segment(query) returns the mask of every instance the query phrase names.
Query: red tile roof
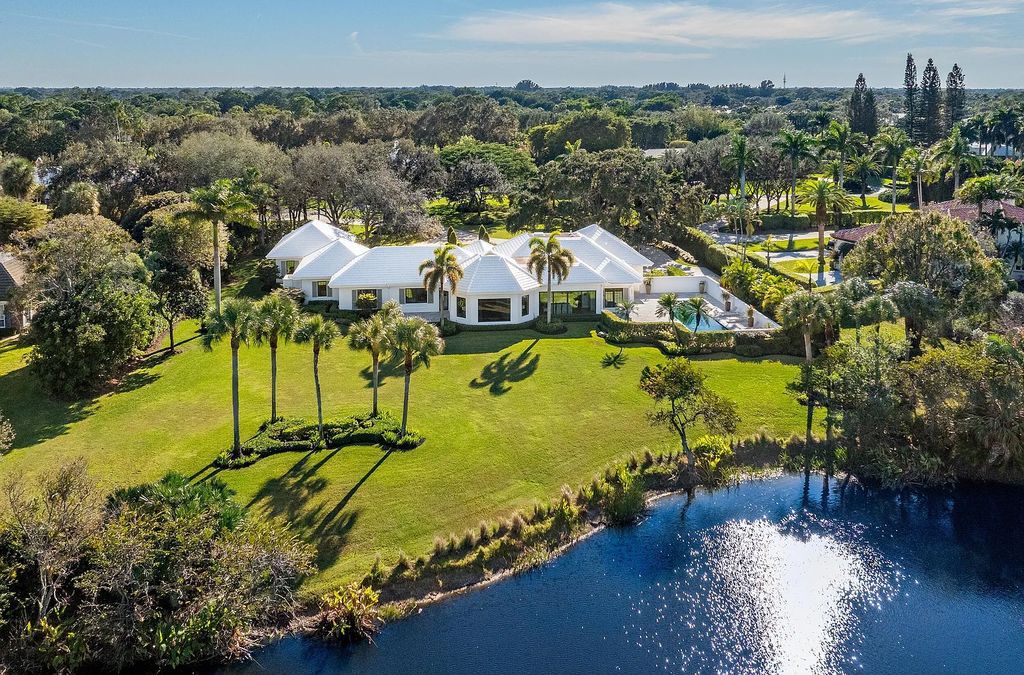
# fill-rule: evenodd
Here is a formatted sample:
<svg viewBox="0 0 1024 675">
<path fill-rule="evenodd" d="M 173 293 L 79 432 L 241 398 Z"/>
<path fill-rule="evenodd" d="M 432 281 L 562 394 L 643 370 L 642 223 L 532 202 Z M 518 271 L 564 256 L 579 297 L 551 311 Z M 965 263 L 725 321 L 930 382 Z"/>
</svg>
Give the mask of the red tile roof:
<svg viewBox="0 0 1024 675">
<path fill-rule="evenodd" d="M 922 210 L 926 212 L 937 212 L 968 222 L 974 222 L 978 220 L 978 205 L 966 203 L 955 199 L 950 201 L 938 202 L 925 205 Z M 1006 217 L 1024 223 L 1024 208 L 1019 207 L 1011 202 L 1004 201 L 986 200 L 982 206 L 985 213 L 992 213 L 1001 209 Z"/>
<path fill-rule="evenodd" d="M 837 239 L 843 241 L 855 244 L 877 231 L 879 224 L 875 223 L 852 228 L 844 229 L 835 231 L 832 235 L 833 240 Z"/>
</svg>

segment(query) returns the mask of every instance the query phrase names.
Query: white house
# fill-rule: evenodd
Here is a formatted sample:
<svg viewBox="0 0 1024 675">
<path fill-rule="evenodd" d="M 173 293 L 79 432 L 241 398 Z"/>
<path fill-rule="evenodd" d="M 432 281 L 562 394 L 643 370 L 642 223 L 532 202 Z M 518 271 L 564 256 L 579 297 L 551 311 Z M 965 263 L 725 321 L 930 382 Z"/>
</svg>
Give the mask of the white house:
<svg viewBox="0 0 1024 675">
<path fill-rule="evenodd" d="M 303 290 L 307 301 L 336 301 L 340 309 L 355 309 L 359 296 L 375 295 L 378 306 L 389 299 L 398 302 L 407 314 L 436 314 L 440 312 L 439 299 L 424 288 L 419 266 L 431 257 L 436 244 L 366 247 L 356 242 L 348 232 L 319 221 L 311 221 L 284 236 L 266 257 L 278 263 L 284 286 Z M 515 324 L 528 322 L 545 313 L 548 300 L 545 285 L 526 269 L 533 233 L 525 233 L 495 244 L 479 241 L 453 248 L 465 274 L 453 295 L 446 290 L 444 299 L 452 321 L 467 324 Z M 552 287 L 553 315 L 594 315 L 644 290 L 644 270 L 653 263 L 621 240 L 595 224 L 578 231 L 559 235 L 559 243 L 574 254 L 575 262 L 567 277 Z"/>
</svg>

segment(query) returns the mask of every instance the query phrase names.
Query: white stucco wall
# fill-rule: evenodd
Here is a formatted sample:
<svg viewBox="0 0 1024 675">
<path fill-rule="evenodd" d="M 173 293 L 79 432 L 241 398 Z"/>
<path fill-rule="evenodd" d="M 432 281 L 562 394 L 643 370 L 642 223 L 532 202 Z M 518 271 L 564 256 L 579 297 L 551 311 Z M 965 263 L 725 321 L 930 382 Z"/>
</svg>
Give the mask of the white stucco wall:
<svg viewBox="0 0 1024 675">
<path fill-rule="evenodd" d="M 724 305 L 723 290 L 718 282 L 712 278 L 701 275 L 692 276 L 664 276 L 651 278 L 651 294 L 658 295 L 665 293 L 676 293 L 681 295 L 692 296 L 700 293 L 701 282 L 704 282 L 704 294 L 719 305 Z M 779 328 L 776 323 L 755 309 L 754 312 L 755 328 L 759 329 L 770 328 Z M 745 316 L 749 305 L 735 296 L 730 294 L 730 299 L 733 313 Z"/>
</svg>

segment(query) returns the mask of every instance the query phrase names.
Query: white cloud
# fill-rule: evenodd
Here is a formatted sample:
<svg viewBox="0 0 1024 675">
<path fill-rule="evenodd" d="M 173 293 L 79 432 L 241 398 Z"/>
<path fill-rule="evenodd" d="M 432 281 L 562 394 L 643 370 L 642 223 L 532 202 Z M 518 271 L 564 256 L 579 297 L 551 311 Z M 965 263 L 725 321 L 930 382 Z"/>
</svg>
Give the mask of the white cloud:
<svg viewBox="0 0 1024 675">
<path fill-rule="evenodd" d="M 855 43 L 925 32 L 941 32 L 945 29 L 922 22 L 907 22 L 905 16 L 898 21 L 859 9 L 827 9 L 819 5 L 777 5 L 746 8 L 730 8 L 694 3 L 666 3 L 636 6 L 615 2 L 603 2 L 597 4 L 533 12 L 492 11 L 470 15 L 455 22 L 447 35 L 461 40 L 513 44 L 630 44 L 745 47 L 753 43 L 801 40 L 819 40 Z"/>
</svg>

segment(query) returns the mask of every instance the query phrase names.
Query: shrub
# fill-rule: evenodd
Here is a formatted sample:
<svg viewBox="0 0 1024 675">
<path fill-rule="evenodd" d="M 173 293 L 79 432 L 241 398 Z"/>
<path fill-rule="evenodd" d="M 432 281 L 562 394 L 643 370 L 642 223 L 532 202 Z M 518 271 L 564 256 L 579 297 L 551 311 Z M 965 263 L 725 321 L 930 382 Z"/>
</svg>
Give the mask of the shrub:
<svg viewBox="0 0 1024 675">
<path fill-rule="evenodd" d="M 258 281 L 262 292 L 267 293 L 274 289 L 278 286 L 278 267 L 274 261 L 262 258 L 257 261 L 255 268 L 255 277 Z"/>
<path fill-rule="evenodd" d="M 549 322 L 544 318 L 539 318 L 534 324 L 534 329 L 541 333 L 550 335 L 559 334 L 566 332 L 567 327 L 560 319 L 554 318 Z"/>
<path fill-rule="evenodd" d="M 326 593 L 319 598 L 320 612 L 317 620 L 316 631 L 322 638 L 338 642 L 353 643 L 364 639 L 372 641 L 373 636 L 379 631 L 381 624 L 379 609 L 379 593 L 371 588 L 352 583 L 345 587 Z"/>
<path fill-rule="evenodd" d="M 620 468 L 610 489 L 604 496 L 602 503 L 602 509 L 606 519 L 611 525 L 622 525 L 634 522 L 644 511 L 646 506 L 645 501 L 643 480 L 624 468 Z"/>
<path fill-rule="evenodd" d="M 413 431 L 409 431 L 403 435 L 399 429 L 390 429 L 383 431 L 380 435 L 380 440 L 381 444 L 387 447 L 397 449 L 414 449 L 423 443 L 425 439 L 421 434 Z"/>
<path fill-rule="evenodd" d="M 356 309 L 362 312 L 367 313 L 373 312 L 377 309 L 378 301 L 376 294 L 372 293 L 363 293 L 358 295 L 355 305 Z"/>
<path fill-rule="evenodd" d="M 712 485 L 720 484 L 725 478 L 725 465 L 733 456 L 733 450 L 729 443 L 724 437 L 715 435 L 706 435 L 699 438 L 690 445 L 696 460 L 696 468 L 701 479 L 705 484 Z"/>
</svg>

